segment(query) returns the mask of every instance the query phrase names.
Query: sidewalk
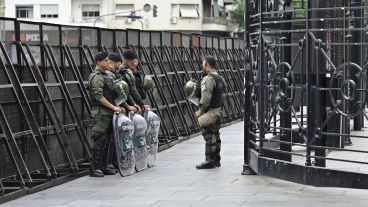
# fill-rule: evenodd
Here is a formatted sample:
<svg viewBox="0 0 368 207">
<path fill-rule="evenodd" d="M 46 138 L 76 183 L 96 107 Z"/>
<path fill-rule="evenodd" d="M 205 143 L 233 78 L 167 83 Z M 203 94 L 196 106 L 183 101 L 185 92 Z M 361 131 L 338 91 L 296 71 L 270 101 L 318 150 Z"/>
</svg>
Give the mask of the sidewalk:
<svg viewBox="0 0 368 207">
<path fill-rule="evenodd" d="M 129 177 L 122 178 L 118 175 L 105 177 L 101 179 L 96 178 L 84 177 L 44 191 L 33 194 L 2 205 L 0 207 L 82 207 L 97 207 L 166 206 L 224 207 L 233 206 L 256 207 L 277 207 L 292 206 L 315 207 L 320 206 L 327 207 L 331 206 L 346 207 L 366 207 L 368 203 L 368 190 L 361 190 L 334 188 L 318 188 L 306 186 L 261 176 L 241 176 L 243 160 L 243 122 L 221 129 L 222 139 L 222 167 L 210 170 L 195 170 L 195 164 L 201 162 L 204 156 L 204 142 L 202 137 L 197 137 L 179 144 L 159 154 L 159 161 L 157 166 L 135 174 Z"/>
</svg>

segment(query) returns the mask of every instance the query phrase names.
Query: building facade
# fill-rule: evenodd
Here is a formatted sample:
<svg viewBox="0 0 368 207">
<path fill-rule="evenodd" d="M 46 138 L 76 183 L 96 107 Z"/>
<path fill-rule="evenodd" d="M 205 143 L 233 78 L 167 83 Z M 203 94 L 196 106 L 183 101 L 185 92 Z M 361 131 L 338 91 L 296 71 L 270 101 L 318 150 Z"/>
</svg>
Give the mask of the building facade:
<svg viewBox="0 0 368 207">
<path fill-rule="evenodd" d="M 3 17 L 4 15 L 4 11 L 5 7 L 4 0 L 0 0 L 0 17 Z"/>
<path fill-rule="evenodd" d="M 163 1 L 151 0 L 138 1 L 134 0 L 10 0 L 5 1 L 5 16 L 34 21 L 48 22 L 62 24 L 93 26 L 104 27 L 118 29 L 137 29 L 165 31 L 181 31 L 210 33 L 231 36 L 232 33 L 237 31 L 237 25 L 231 19 L 231 10 L 236 8 L 236 0 L 167 0 Z M 157 7 L 157 14 L 155 18 L 152 10 L 147 12 L 143 11 L 143 7 L 147 4 Z M 128 18 L 132 15 L 131 11 L 135 11 L 133 15 L 142 17 L 140 19 Z"/>
</svg>

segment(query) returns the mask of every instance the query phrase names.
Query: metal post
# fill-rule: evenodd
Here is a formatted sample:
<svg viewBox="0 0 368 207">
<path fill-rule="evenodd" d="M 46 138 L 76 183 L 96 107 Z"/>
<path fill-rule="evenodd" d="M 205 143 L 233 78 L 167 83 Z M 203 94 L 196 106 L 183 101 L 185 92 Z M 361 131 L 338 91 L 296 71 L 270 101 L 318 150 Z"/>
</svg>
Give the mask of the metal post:
<svg viewBox="0 0 368 207">
<path fill-rule="evenodd" d="M 141 19 L 137 19 L 141 24 L 142 30 L 144 30 L 144 24 L 142 20 Z"/>
<path fill-rule="evenodd" d="M 284 6 L 283 20 L 286 22 L 282 24 L 283 31 L 284 30 L 291 30 L 292 26 L 291 21 L 290 23 L 292 16 L 292 12 L 286 10 L 291 9 L 291 1 L 285 1 Z M 281 127 L 291 129 L 292 127 L 291 110 L 286 110 L 288 111 L 281 112 L 280 115 L 280 125 Z M 283 49 L 283 61 L 289 63 L 291 63 L 291 47 L 289 46 L 284 46 Z M 280 140 L 282 141 L 291 142 L 291 131 L 281 130 Z M 285 32 L 282 36 L 283 42 L 280 43 L 284 44 L 288 44 L 292 42 L 291 37 L 292 39 L 291 32 Z M 291 145 L 289 144 L 282 144 L 281 142 L 280 146 L 280 150 L 288 152 L 291 152 Z M 291 161 L 291 155 L 289 154 L 279 153 L 279 159 L 287 161 Z M 291 90 L 290 89 L 286 89 L 287 93 L 287 97 L 290 97 Z M 282 103 L 284 106 L 286 109 L 288 104 L 286 100 Z M 285 74 L 290 71 L 284 70 L 280 72 Z"/>
<path fill-rule="evenodd" d="M 314 117 L 312 118 L 315 124 L 312 130 L 315 130 L 314 137 L 315 145 L 320 146 L 325 146 L 326 136 L 319 133 L 320 132 L 326 130 L 326 127 L 322 128 L 321 126 L 323 121 L 327 119 L 326 112 L 327 108 L 326 101 L 326 92 L 319 89 L 325 88 L 327 80 L 326 75 L 326 59 L 320 55 L 318 50 L 314 50 L 315 58 L 311 60 L 313 68 L 312 69 L 312 73 L 315 80 L 314 90 L 312 90 L 312 97 L 314 97 L 313 104 L 313 113 Z M 314 11 L 312 14 L 312 18 L 319 18 L 328 17 L 327 11 L 323 12 L 319 11 Z M 319 22 L 312 22 L 313 29 L 322 28 L 328 27 L 329 24 L 325 22 L 317 23 Z M 322 1 L 312 1 L 314 4 L 314 9 L 319 7 L 324 8 L 328 2 Z M 315 156 L 326 157 L 326 149 L 315 149 Z M 322 32 L 314 32 L 315 37 L 323 42 L 326 42 L 326 38 Z M 326 163 L 324 159 L 315 159 L 315 166 L 325 167 Z"/>
<path fill-rule="evenodd" d="M 359 65 L 365 65 L 363 64 L 362 63 L 362 56 L 363 52 L 362 47 L 361 45 L 354 45 L 356 46 L 352 46 L 352 62 L 353 62 Z M 354 17 L 356 17 L 354 20 L 354 27 L 357 28 L 363 28 L 363 23 L 362 19 L 360 19 L 363 15 L 363 9 L 356 9 L 358 10 L 354 10 Z M 358 130 L 359 132 L 362 128 L 363 124 L 363 116 L 364 115 L 360 114 L 358 116 L 354 117 L 354 130 Z M 360 43 L 362 42 L 362 31 L 357 31 L 353 32 L 353 42 Z M 351 4 L 352 7 L 359 7 L 363 6 L 362 1 L 363 0 L 353 0 Z M 358 96 L 358 101 L 353 101 L 352 104 L 353 110 L 354 110 L 360 106 L 358 106 L 359 102 L 359 98 L 361 101 L 361 95 Z M 360 88 L 362 88 L 362 83 L 356 83 L 360 85 Z M 355 74 L 350 74 L 351 76 Z"/>
<path fill-rule="evenodd" d="M 252 106 L 251 97 L 251 88 L 250 81 L 251 83 L 252 70 L 250 66 L 249 59 L 250 42 L 249 41 L 249 17 L 248 4 L 248 0 L 244 0 L 244 48 L 245 53 L 244 62 L 244 78 L 245 76 L 244 83 L 245 90 L 244 99 L 244 162 L 243 166 L 242 175 L 251 175 L 255 174 L 253 170 L 249 167 L 249 141 L 251 136 L 249 132 L 251 129 L 250 123 L 251 111 L 251 104 Z"/>
<path fill-rule="evenodd" d="M 258 41 L 259 61 L 259 66 L 257 72 L 257 76 L 258 76 L 256 81 L 258 86 L 257 90 L 258 92 L 258 116 L 259 136 L 259 156 L 263 156 L 264 155 L 263 148 L 264 143 L 263 141 L 265 133 L 264 111 L 265 107 L 265 88 L 264 84 L 266 72 L 264 67 L 265 55 L 263 33 L 263 14 L 264 2 L 265 1 L 261 0 L 259 2 L 259 15 L 260 13 L 259 20 L 260 25 L 259 28 L 259 37 L 260 37 Z"/>
<path fill-rule="evenodd" d="M 307 1 L 306 22 L 306 60 L 305 64 L 306 72 L 306 87 L 304 88 L 306 92 L 307 110 L 307 122 L 306 143 L 306 161 L 305 165 L 307 166 L 311 166 L 311 149 L 310 147 L 311 141 L 313 137 L 313 130 L 312 126 L 314 122 L 312 112 L 313 99 L 311 97 L 312 93 L 311 89 L 312 91 L 311 82 L 312 84 L 310 72 L 311 71 L 309 62 L 311 59 L 311 48 L 312 50 L 311 42 L 311 38 L 309 33 L 310 25 L 309 19 L 311 14 L 310 10 L 311 6 L 311 2 Z"/>
</svg>

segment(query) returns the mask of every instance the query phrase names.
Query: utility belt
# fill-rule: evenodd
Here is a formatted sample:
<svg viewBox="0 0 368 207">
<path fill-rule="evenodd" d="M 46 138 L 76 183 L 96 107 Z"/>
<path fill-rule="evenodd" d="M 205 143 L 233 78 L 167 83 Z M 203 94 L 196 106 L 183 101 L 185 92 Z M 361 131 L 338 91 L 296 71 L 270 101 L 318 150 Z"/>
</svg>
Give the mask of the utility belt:
<svg viewBox="0 0 368 207">
<path fill-rule="evenodd" d="M 208 127 L 221 123 L 222 117 L 222 115 L 221 108 L 210 108 L 202 115 L 198 118 L 198 122 L 199 124 L 202 128 L 207 127 Z"/>
<path fill-rule="evenodd" d="M 218 108 L 209 108 L 203 113 L 213 113 L 221 116 L 222 114 L 222 112 L 221 107 L 216 107 Z"/>
</svg>

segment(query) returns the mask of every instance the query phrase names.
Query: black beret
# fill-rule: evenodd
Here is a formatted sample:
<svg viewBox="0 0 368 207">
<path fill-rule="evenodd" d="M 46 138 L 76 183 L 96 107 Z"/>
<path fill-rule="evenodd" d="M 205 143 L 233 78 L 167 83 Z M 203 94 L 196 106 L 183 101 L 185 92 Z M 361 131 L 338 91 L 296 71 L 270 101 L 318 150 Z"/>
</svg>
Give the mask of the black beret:
<svg viewBox="0 0 368 207">
<path fill-rule="evenodd" d="M 108 57 L 108 53 L 106 52 L 99 52 L 95 54 L 94 58 L 95 62 L 104 60 L 105 59 Z"/>
<path fill-rule="evenodd" d="M 138 58 L 135 52 L 131 49 L 128 49 L 123 52 L 123 56 L 125 59 L 132 60 Z"/>
<path fill-rule="evenodd" d="M 205 60 L 213 69 L 216 65 L 216 59 L 212 56 L 209 55 L 205 57 Z"/>
<path fill-rule="evenodd" d="M 120 54 L 116 53 L 111 53 L 108 55 L 108 59 L 109 59 L 116 62 L 122 62 L 122 58 L 121 58 Z"/>
</svg>

